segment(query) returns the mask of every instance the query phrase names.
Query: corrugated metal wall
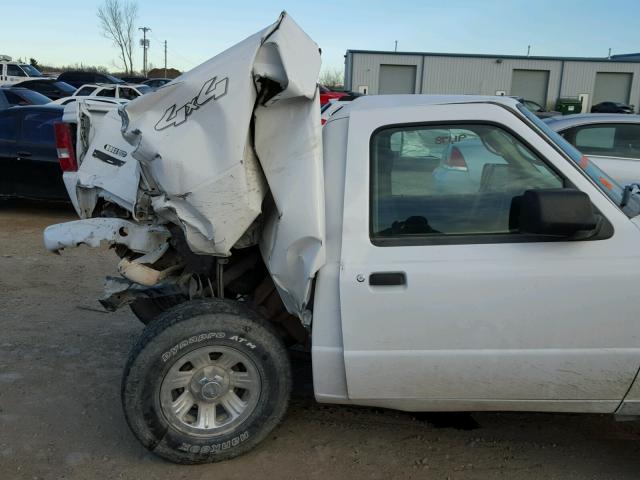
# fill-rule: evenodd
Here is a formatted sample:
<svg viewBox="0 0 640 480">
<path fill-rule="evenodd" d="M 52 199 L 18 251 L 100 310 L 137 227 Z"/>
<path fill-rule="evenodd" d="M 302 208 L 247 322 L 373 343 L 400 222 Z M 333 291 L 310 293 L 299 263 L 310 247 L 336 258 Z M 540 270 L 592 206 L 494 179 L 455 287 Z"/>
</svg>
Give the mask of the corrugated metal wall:
<svg viewBox="0 0 640 480">
<path fill-rule="evenodd" d="M 566 61 L 565 67 L 564 77 L 561 94 L 562 97 L 568 96 L 569 97 L 585 93 L 590 95 L 590 99 L 589 108 L 592 104 L 593 96 L 595 89 L 596 72 L 621 72 L 632 73 L 633 77 L 630 94 L 630 103 L 635 105 L 636 109 L 640 104 L 640 64 L 636 63 L 583 62 Z"/>
<path fill-rule="evenodd" d="M 561 62 L 557 61 L 525 60 L 484 58 L 425 56 L 425 74 L 423 80 L 423 93 L 495 95 L 500 90 L 510 94 L 513 69 L 549 70 L 549 81 L 547 99 L 556 98 L 557 94 Z"/>
<path fill-rule="evenodd" d="M 347 88 L 357 91 L 359 86 L 366 86 L 368 94 L 378 94 L 380 64 L 411 65 L 416 66 L 416 93 L 435 94 L 472 94 L 495 95 L 497 91 L 504 91 L 507 95 L 511 95 L 511 83 L 514 69 L 549 70 L 549 77 L 547 99 L 547 107 L 553 109 L 558 97 L 576 97 L 580 94 L 589 94 L 589 109 L 594 95 L 596 72 L 625 72 L 633 74 L 630 96 L 630 103 L 640 107 L 640 63 L 622 62 L 603 62 L 555 59 L 541 59 L 486 57 L 440 56 L 435 55 L 349 52 L 347 56 L 345 77 Z"/>
</svg>

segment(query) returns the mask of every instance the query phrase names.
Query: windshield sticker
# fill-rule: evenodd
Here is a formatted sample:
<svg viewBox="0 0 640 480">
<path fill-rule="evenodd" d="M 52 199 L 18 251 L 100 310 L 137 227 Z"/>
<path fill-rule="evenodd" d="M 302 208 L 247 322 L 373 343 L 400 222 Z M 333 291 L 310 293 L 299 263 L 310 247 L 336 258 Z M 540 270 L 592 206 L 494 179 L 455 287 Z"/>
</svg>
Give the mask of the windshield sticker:
<svg viewBox="0 0 640 480">
<path fill-rule="evenodd" d="M 161 118 L 155 125 L 155 130 L 160 131 L 172 126 L 176 127 L 186 122 L 190 115 L 211 100 L 216 100 L 227 94 L 228 78 L 226 77 L 218 81 L 216 76 L 205 82 L 196 96 L 180 107 L 175 104 L 170 107 L 166 110 Z"/>
</svg>

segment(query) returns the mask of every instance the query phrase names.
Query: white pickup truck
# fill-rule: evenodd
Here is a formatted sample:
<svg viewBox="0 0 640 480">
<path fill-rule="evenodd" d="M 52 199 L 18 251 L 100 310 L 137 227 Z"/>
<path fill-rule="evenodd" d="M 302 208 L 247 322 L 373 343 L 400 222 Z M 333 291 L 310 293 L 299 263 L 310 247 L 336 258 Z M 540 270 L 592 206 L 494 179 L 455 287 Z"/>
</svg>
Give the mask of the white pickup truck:
<svg viewBox="0 0 640 480">
<path fill-rule="evenodd" d="M 0 55 L 0 86 L 6 86 L 21 82 L 27 79 L 42 77 L 44 76 L 32 65 L 21 62 L 12 61 L 12 57 L 5 55 Z"/>
<path fill-rule="evenodd" d="M 631 417 L 640 414 L 640 324 L 636 308 L 640 273 L 640 204 L 635 189 L 623 189 L 512 98 L 462 96 L 364 96 L 345 106 L 321 128 L 316 81 L 320 63 L 318 48 L 285 13 L 274 24 L 167 85 L 101 117 L 99 127 L 82 105 L 56 129 L 65 182 L 81 220 L 47 227 L 44 244 L 53 252 L 81 244 L 113 244 L 122 277 L 108 279 L 102 304 L 111 309 L 128 304 L 147 325 L 127 362 L 122 383 L 122 399 L 127 422 L 144 447 L 176 463 L 199 463 L 227 459 L 246 452 L 266 437 L 285 414 L 292 381 L 287 346 L 298 343 L 312 352 L 315 397 L 319 402 L 383 407 L 411 411 L 513 410 L 608 413 Z M 486 163 L 487 151 L 501 162 Z"/>
</svg>

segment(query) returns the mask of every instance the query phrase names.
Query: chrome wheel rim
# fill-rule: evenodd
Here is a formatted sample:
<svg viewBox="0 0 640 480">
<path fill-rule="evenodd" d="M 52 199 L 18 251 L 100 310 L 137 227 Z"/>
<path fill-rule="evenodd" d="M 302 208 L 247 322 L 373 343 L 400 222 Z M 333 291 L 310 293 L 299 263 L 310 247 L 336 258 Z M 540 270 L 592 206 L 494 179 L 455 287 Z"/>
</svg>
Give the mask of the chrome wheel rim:
<svg viewBox="0 0 640 480">
<path fill-rule="evenodd" d="M 206 346 L 197 349 L 176 360 L 163 379 L 160 390 L 160 404 L 162 412 L 168 422 L 175 428 L 190 435 L 203 436 L 221 435 L 232 430 L 245 421 L 255 409 L 260 395 L 262 383 L 258 370 L 253 361 L 242 352 L 234 348 L 225 346 Z"/>
</svg>

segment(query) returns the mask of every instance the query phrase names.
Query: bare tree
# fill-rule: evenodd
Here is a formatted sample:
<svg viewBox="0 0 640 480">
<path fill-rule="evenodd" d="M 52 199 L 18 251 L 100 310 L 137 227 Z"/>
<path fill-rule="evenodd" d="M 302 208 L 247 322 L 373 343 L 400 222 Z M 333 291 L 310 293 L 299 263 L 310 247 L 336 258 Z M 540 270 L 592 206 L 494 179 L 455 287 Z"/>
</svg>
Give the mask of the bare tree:
<svg viewBox="0 0 640 480">
<path fill-rule="evenodd" d="M 135 29 L 135 23 L 138 13 L 138 5 L 135 0 L 104 0 L 104 2 L 99 8 L 97 13 L 101 34 L 106 38 L 111 40 L 113 44 L 119 51 L 119 57 L 126 72 L 130 74 L 133 73 L 133 49 Z"/>
<path fill-rule="evenodd" d="M 319 82 L 323 85 L 330 88 L 343 87 L 343 74 L 342 69 L 338 68 L 329 68 L 321 71 Z"/>
</svg>

